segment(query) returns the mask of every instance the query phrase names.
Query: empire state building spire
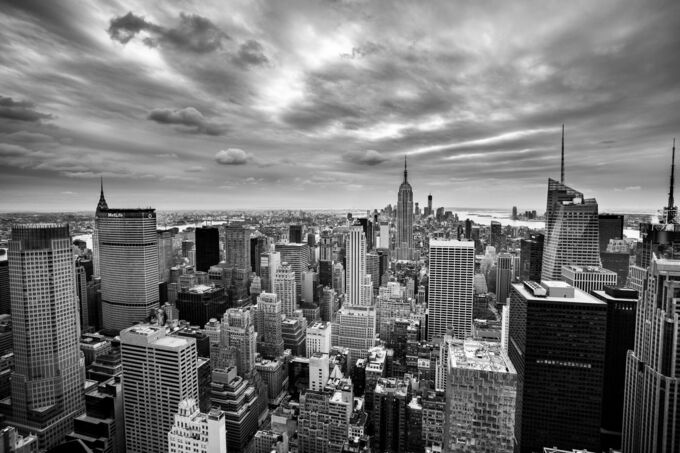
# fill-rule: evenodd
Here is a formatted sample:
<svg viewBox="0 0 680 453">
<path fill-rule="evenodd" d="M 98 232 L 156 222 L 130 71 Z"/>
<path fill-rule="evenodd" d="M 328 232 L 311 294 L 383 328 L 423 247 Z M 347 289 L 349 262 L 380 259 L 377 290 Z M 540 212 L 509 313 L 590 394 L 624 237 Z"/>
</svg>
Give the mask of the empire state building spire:
<svg viewBox="0 0 680 453">
<path fill-rule="evenodd" d="M 404 167 L 404 182 L 407 182 L 407 157 L 405 154 Z"/>
<path fill-rule="evenodd" d="M 665 223 L 672 224 L 677 223 L 677 208 L 674 202 L 674 181 L 675 159 L 675 138 L 673 139 L 672 156 L 672 160 L 670 180 L 670 184 L 668 196 L 668 205 L 665 209 L 664 218 Z"/>
</svg>

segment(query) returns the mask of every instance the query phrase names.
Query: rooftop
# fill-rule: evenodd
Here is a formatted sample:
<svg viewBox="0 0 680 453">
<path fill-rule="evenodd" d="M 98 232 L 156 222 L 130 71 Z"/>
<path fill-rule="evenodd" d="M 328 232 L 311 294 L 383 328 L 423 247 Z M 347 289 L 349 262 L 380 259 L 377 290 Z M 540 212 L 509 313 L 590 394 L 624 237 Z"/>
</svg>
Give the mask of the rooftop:
<svg viewBox="0 0 680 453">
<path fill-rule="evenodd" d="M 545 287 L 548 283 L 548 288 L 553 287 L 563 289 L 568 289 L 573 290 L 573 297 L 558 297 L 552 296 L 550 291 L 544 296 L 536 296 L 527 289 L 523 283 L 515 283 L 511 286 L 524 298 L 531 301 L 563 303 L 567 302 L 575 304 L 590 304 L 606 306 L 606 303 L 601 301 L 596 298 L 577 288 L 574 288 L 564 282 L 552 281 L 547 282 L 545 281 L 540 284 Z M 561 295 L 563 292 L 559 292 Z"/>
<path fill-rule="evenodd" d="M 516 373 L 509 359 L 501 354 L 500 343 L 494 342 L 487 342 L 467 340 L 463 341 L 455 340 L 449 344 L 449 366 L 453 368 L 472 369 L 497 372 L 500 373 Z"/>
<path fill-rule="evenodd" d="M 470 241 L 448 240 L 443 240 L 435 239 L 430 241 L 430 247 L 457 247 L 474 248 L 474 241 Z"/>
<path fill-rule="evenodd" d="M 564 265 L 563 268 L 575 273 L 586 273 L 609 274 L 616 274 L 612 271 L 598 266 L 584 266 L 568 265 Z"/>
</svg>

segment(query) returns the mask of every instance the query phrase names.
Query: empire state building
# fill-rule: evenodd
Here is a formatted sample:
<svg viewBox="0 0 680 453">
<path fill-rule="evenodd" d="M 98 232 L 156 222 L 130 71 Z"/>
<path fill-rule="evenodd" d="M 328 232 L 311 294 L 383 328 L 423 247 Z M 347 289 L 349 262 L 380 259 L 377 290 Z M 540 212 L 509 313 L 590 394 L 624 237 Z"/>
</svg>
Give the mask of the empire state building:
<svg viewBox="0 0 680 453">
<path fill-rule="evenodd" d="M 412 187 L 407 180 L 407 165 L 405 156 L 404 179 L 399 188 L 397 206 L 397 218 L 396 222 L 397 230 L 396 237 L 397 259 L 402 260 L 409 260 L 413 259 L 413 197 Z"/>
</svg>

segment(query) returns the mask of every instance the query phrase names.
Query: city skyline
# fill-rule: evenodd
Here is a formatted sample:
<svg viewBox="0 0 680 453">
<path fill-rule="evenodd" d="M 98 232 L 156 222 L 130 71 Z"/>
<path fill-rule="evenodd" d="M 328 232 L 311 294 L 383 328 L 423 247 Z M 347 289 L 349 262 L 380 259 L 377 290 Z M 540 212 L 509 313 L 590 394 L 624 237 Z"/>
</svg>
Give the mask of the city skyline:
<svg viewBox="0 0 680 453">
<path fill-rule="evenodd" d="M 101 174 L 113 206 L 153 206 L 158 209 L 321 208 L 325 206 L 380 207 L 393 202 L 404 155 L 408 155 L 415 200 L 423 204 L 431 192 L 437 206 L 540 209 L 547 177 L 559 175 L 561 125 L 566 124 L 566 183 L 596 197 L 603 211 L 656 208 L 646 200 L 665 197 L 672 140 L 677 133 L 680 37 L 675 32 L 680 6 L 668 1 L 652 5 L 625 2 L 517 4 L 482 5 L 453 3 L 419 5 L 348 2 L 320 3 L 205 3 L 174 6 L 129 1 L 102 5 L 85 5 L 68 2 L 56 5 L 28 1 L 7 3 L 0 16 L 0 176 L 4 195 L 0 211 L 90 211 Z"/>
</svg>

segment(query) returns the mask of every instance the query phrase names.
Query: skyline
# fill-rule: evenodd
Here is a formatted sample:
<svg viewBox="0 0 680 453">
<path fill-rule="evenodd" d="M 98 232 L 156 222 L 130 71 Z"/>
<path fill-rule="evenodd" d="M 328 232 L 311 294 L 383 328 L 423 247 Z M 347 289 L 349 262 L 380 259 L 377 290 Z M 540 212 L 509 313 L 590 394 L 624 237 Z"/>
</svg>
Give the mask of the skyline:
<svg viewBox="0 0 680 453">
<path fill-rule="evenodd" d="M 106 195 L 114 208 L 152 206 L 158 210 L 253 209 L 316 209 L 333 206 L 365 209 L 395 204 L 405 154 L 415 201 L 424 206 L 430 192 L 436 205 L 544 211 L 547 177 L 559 177 L 561 128 L 565 123 L 565 183 L 598 200 L 601 212 L 660 209 L 667 198 L 672 141 L 680 123 L 680 37 L 676 32 L 680 6 L 668 0 L 643 5 L 633 1 L 576 2 L 566 7 L 558 2 L 480 5 L 460 2 L 422 5 L 388 2 L 240 2 L 184 3 L 182 9 L 162 3 L 122 1 L 96 5 L 8 1 L 0 14 L 0 183 L 4 195 L 0 211 L 90 211 L 96 206 L 100 175 L 104 175 Z"/>
</svg>

